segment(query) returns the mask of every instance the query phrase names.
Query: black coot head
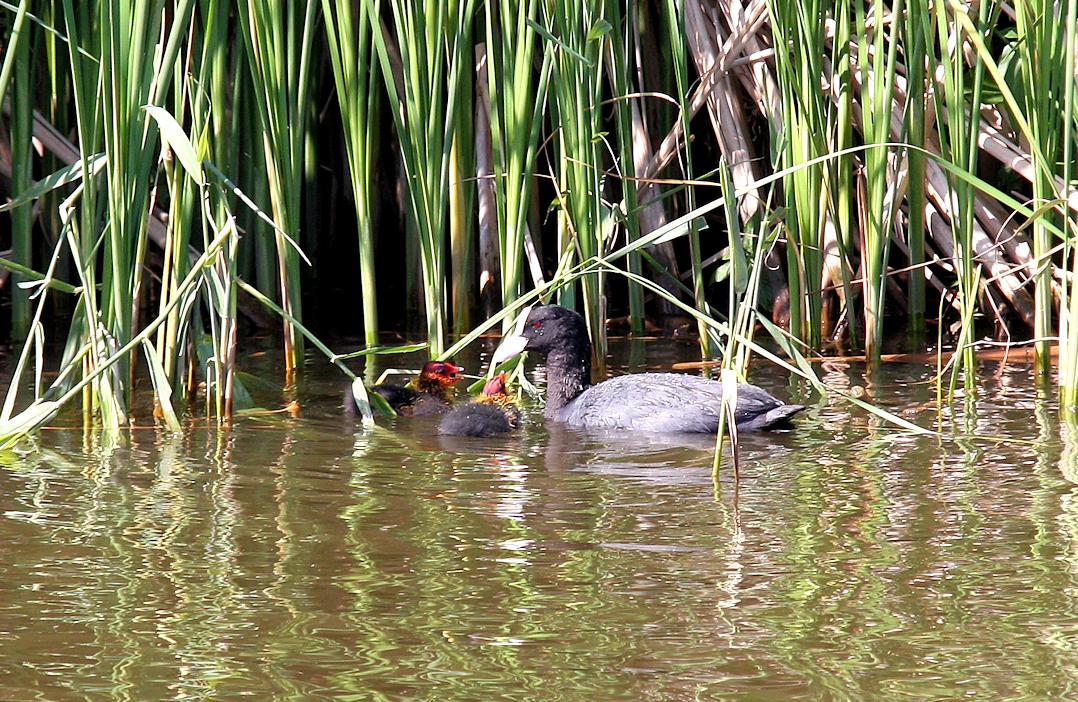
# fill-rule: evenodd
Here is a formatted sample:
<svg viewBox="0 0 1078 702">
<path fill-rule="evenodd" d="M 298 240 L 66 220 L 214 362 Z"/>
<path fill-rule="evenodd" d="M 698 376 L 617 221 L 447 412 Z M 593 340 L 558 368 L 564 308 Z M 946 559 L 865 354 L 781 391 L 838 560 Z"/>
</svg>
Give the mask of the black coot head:
<svg viewBox="0 0 1078 702">
<path fill-rule="evenodd" d="M 518 334 L 527 339 L 525 350 L 547 353 L 554 349 L 575 346 L 588 339 L 588 334 L 584 318 L 576 312 L 557 305 L 534 306 Z"/>
</svg>

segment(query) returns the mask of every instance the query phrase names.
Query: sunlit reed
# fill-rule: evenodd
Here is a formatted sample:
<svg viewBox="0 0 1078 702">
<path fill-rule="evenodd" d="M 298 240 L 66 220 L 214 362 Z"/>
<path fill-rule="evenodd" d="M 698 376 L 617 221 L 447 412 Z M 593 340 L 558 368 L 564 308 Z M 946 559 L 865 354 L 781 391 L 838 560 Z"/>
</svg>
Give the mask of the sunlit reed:
<svg viewBox="0 0 1078 702">
<path fill-rule="evenodd" d="M 414 296 L 391 304 L 422 312 L 431 355 L 460 349 L 449 333 L 471 341 L 491 322 L 471 319 L 489 275 L 501 273 L 490 319 L 507 322 L 522 301 L 556 298 L 585 312 L 600 365 L 605 358 L 606 318 L 626 308 L 635 334 L 649 309 L 692 313 L 706 354 L 739 368 L 756 324 L 764 326 L 797 363 L 801 351 L 858 346 L 877 359 L 890 321 L 904 312 L 914 344 L 936 323 L 936 339 L 960 352 L 945 385 L 973 387 L 974 347 L 983 335 L 1033 337 L 1042 378 L 1046 378 L 1052 338 L 1060 336 L 1060 378 L 1065 408 L 1078 404 L 1078 341 L 1073 180 L 1075 0 L 1059 6 L 1024 0 L 1004 14 L 1000 5 L 908 0 L 887 6 L 836 0 L 636 4 L 449 0 L 427 3 L 326 0 L 284 4 L 221 0 L 157 0 L 26 3 L 3 6 L 8 45 L 0 72 L 0 91 L 11 99 L 13 249 L 0 263 L 13 273 L 12 336 L 25 338 L 12 388 L 31 377 L 37 401 L 20 421 L 18 390 L 7 394 L 2 419 L 24 427 L 50 415 L 79 388 L 87 422 L 116 429 L 134 416 L 135 354 L 144 352 L 157 397 L 156 418 L 174 431 L 202 400 L 208 414 L 227 420 L 244 392 L 235 368 L 238 296 L 246 290 L 283 320 L 289 383 L 302 360 L 301 233 L 303 194 L 322 164 L 311 125 L 335 99 L 357 220 L 358 286 L 365 346 L 377 346 L 380 285 L 397 276 Z M 70 297 L 72 316 L 57 380 L 47 384 L 45 313 L 57 295 Z M 409 242 L 401 259 L 376 263 L 378 241 L 400 234 L 399 223 L 377 222 L 375 201 L 399 206 Z M 399 194 L 376 190 L 394 184 L 379 171 L 378 153 L 394 153 L 403 168 Z M 28 145 L 48 125 L 48 172 L 35 184 L 30 173 L 42 171 Z M 476 242 L 475 187 L 484 188 L 492 218 Z M 665 60 L 657 86 L 649 74 L 656 44 Z M 496 266 L 476 257 L 482 248 L 497 249 Z M 678 254 L 692 268 L 684 276 L 673 271 Z"/>
<path fill-rule="evenodd" d="M 278 226 L 274 233 L 279 291 L 283 309 L 297 319 L 302 319 L 300 280 L 301 255 L 289 238 L 298 239 L 306 131 L 309 112 L 309 84 L 312 59 L 312 47 L 318 22 L 316 2 L 278 4 L 241 0 L 236 6 L 242 25 L 237 28 L 244 42 L 253 82 L 253 94 L 262 124 L 263 145 L 274 220 Z M 291 384 L 291 374 L 302 361 L 303 351 L 302 338 L 291 322 L 284 320 L 285 356 L 289 374 L 286 384 Z"/>
<path fill-rule="evenodd" d="M 471 109 L 468 95 L 462 94 L 465 72 L 474 70 L 470 40 L 476 5 L 475 0 L 445 0 L 417 5 L 397 0 L 388 7 L 397 36 L 388 38 L 381 32 L 374 32 L 374 41 L 384 82 L 389 94 L 406 180 L 407 211 L 418 242 L 422 275 L 422 289 L 427 339 L 432 355 L 439 355 L 444 348 L 447 318 L 446 295 L 448 271 L 446 256 L 449 207 L 450 172 L 454 139 L 461 110 Z M 377 3 L 365 0 L 364 6 L 374 25 L 390 18 L 383 17 Z"/>
<path fill-rule="evenodd" d="M 378 60 L 373 48 L 371 16 L 364 11 L 353 13 L 354 3 L 344 0 L 323 0 L 322 5 L 329 51 L 343 125 L 343 136 L 348 156 L 349 175 L 355 201 L 360 271 L 359 294 L 363 311 L 364 337 L 367 344 L 372 346 L 378 343 L 377 281 L 375 269 L 375 234 L 372 210 L 376 194 L 372 183 L 376 147 L 380 133 L 379 125 L 380 103 L 379 83 L 375 80 Z"/>
</svg>

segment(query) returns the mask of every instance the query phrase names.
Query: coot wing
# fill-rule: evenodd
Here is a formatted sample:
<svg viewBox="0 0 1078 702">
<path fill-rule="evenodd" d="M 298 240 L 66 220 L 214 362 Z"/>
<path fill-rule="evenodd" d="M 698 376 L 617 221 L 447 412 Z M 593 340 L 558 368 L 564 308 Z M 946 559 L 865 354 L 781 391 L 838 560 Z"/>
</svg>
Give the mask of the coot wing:
<svg viewBox="0 0 1078 702">
<path fill-rule="evenodd" d="M 613 429 L 670 433 L 715 433 L 722 408 L 723 387 L 720 382 L 692 375 L 664 373 L 645 373 L 620 376 L 591 387 L 571 402 L 556 417 L 571 426 L 584 428 Z M 735 419 L 739 429 L 748 430 L 763 429 L 782 424 L 804 407 L 797 405 L 786 405 L 758 387 L 739 384 Z"/>
<path fill-rule="evenodd" d="M 722 387 L 720 383 L 696 376 L 661 373 L 645 373 L 618 376 L 587 389 L 562 410 L 557 419 L 576 427 L 675 433 L 716 431 L 722 396 Z"/>
</svg>

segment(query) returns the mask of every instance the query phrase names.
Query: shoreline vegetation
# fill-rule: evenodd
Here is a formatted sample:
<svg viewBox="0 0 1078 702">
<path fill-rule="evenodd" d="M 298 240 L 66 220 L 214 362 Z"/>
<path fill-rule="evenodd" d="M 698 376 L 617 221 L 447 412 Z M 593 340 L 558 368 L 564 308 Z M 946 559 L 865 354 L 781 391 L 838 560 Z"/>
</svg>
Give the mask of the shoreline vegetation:
<svg viewBox="0 0 1078 702">
<path fill-rule="evenodd" d="M 1073 424 L 1078 400 L 1078 213 L 1074 151 L 1077 0 L 964 3 L 896 0 L 891 5 L 843 0 L 433 0 L 304 0 L 284 3 L 229 0 L 23 0 L 0 2 L 4 145 L 0 152 L 0 267 L 14 370 L 0 413 L 0 449 L 12 448 L 64 409 L 80 407 L 87 425 L 112 431 L 131 422 L 135 376 L 147 372 L 154 391 L 154 419 L 172 432 L 196 414 L 227 424 L 249 399 L 235 355 L 236 340 L 254 329 L 276 329 L 283 342 L 287 391 L 312 347 L 342 369 L 369 423 L 363 383 L 346 361 L 376 352 L 384 330 L 404 331 L 434 358 L 448 358 L 541 298 L 584 313 L 602 373 L 608 318 L 625 317 L 630 334 L 643 334 L 646 321 L 682 314 L 699 332 L 702 359 L 742 378 L 753 355 L 777 363 L 826 393 L 811 364 L 826 356 L 863 357 L 872 368 L 888 350 L 937 359 L 941 400 L 975 390 L 978 343 L 1029 344 L 1040 382 L 1059 391 L 1062 420 Z M 336 353 L 311 331 L 359 333 L 368 348 L 347 356 Z M 906 348 L 884 349 L 885 334 L 898 327 Z M 49 343 L 64 347 L 60 360 L 44 357 Z"/>
</svg>

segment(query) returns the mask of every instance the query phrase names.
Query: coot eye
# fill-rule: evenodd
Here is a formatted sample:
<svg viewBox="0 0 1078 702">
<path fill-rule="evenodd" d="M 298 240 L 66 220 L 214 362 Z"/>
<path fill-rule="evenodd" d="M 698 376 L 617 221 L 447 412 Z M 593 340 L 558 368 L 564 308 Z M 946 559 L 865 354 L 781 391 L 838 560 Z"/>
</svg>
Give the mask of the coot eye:
<svg viewBox="0 0 1078 702">
<path fill-rule="evenodd" d="M 542 326 L 542 322 L 537 321 L 532 323 L 532 328 L 537 329 L 541 328 Z"/>
</svg>

